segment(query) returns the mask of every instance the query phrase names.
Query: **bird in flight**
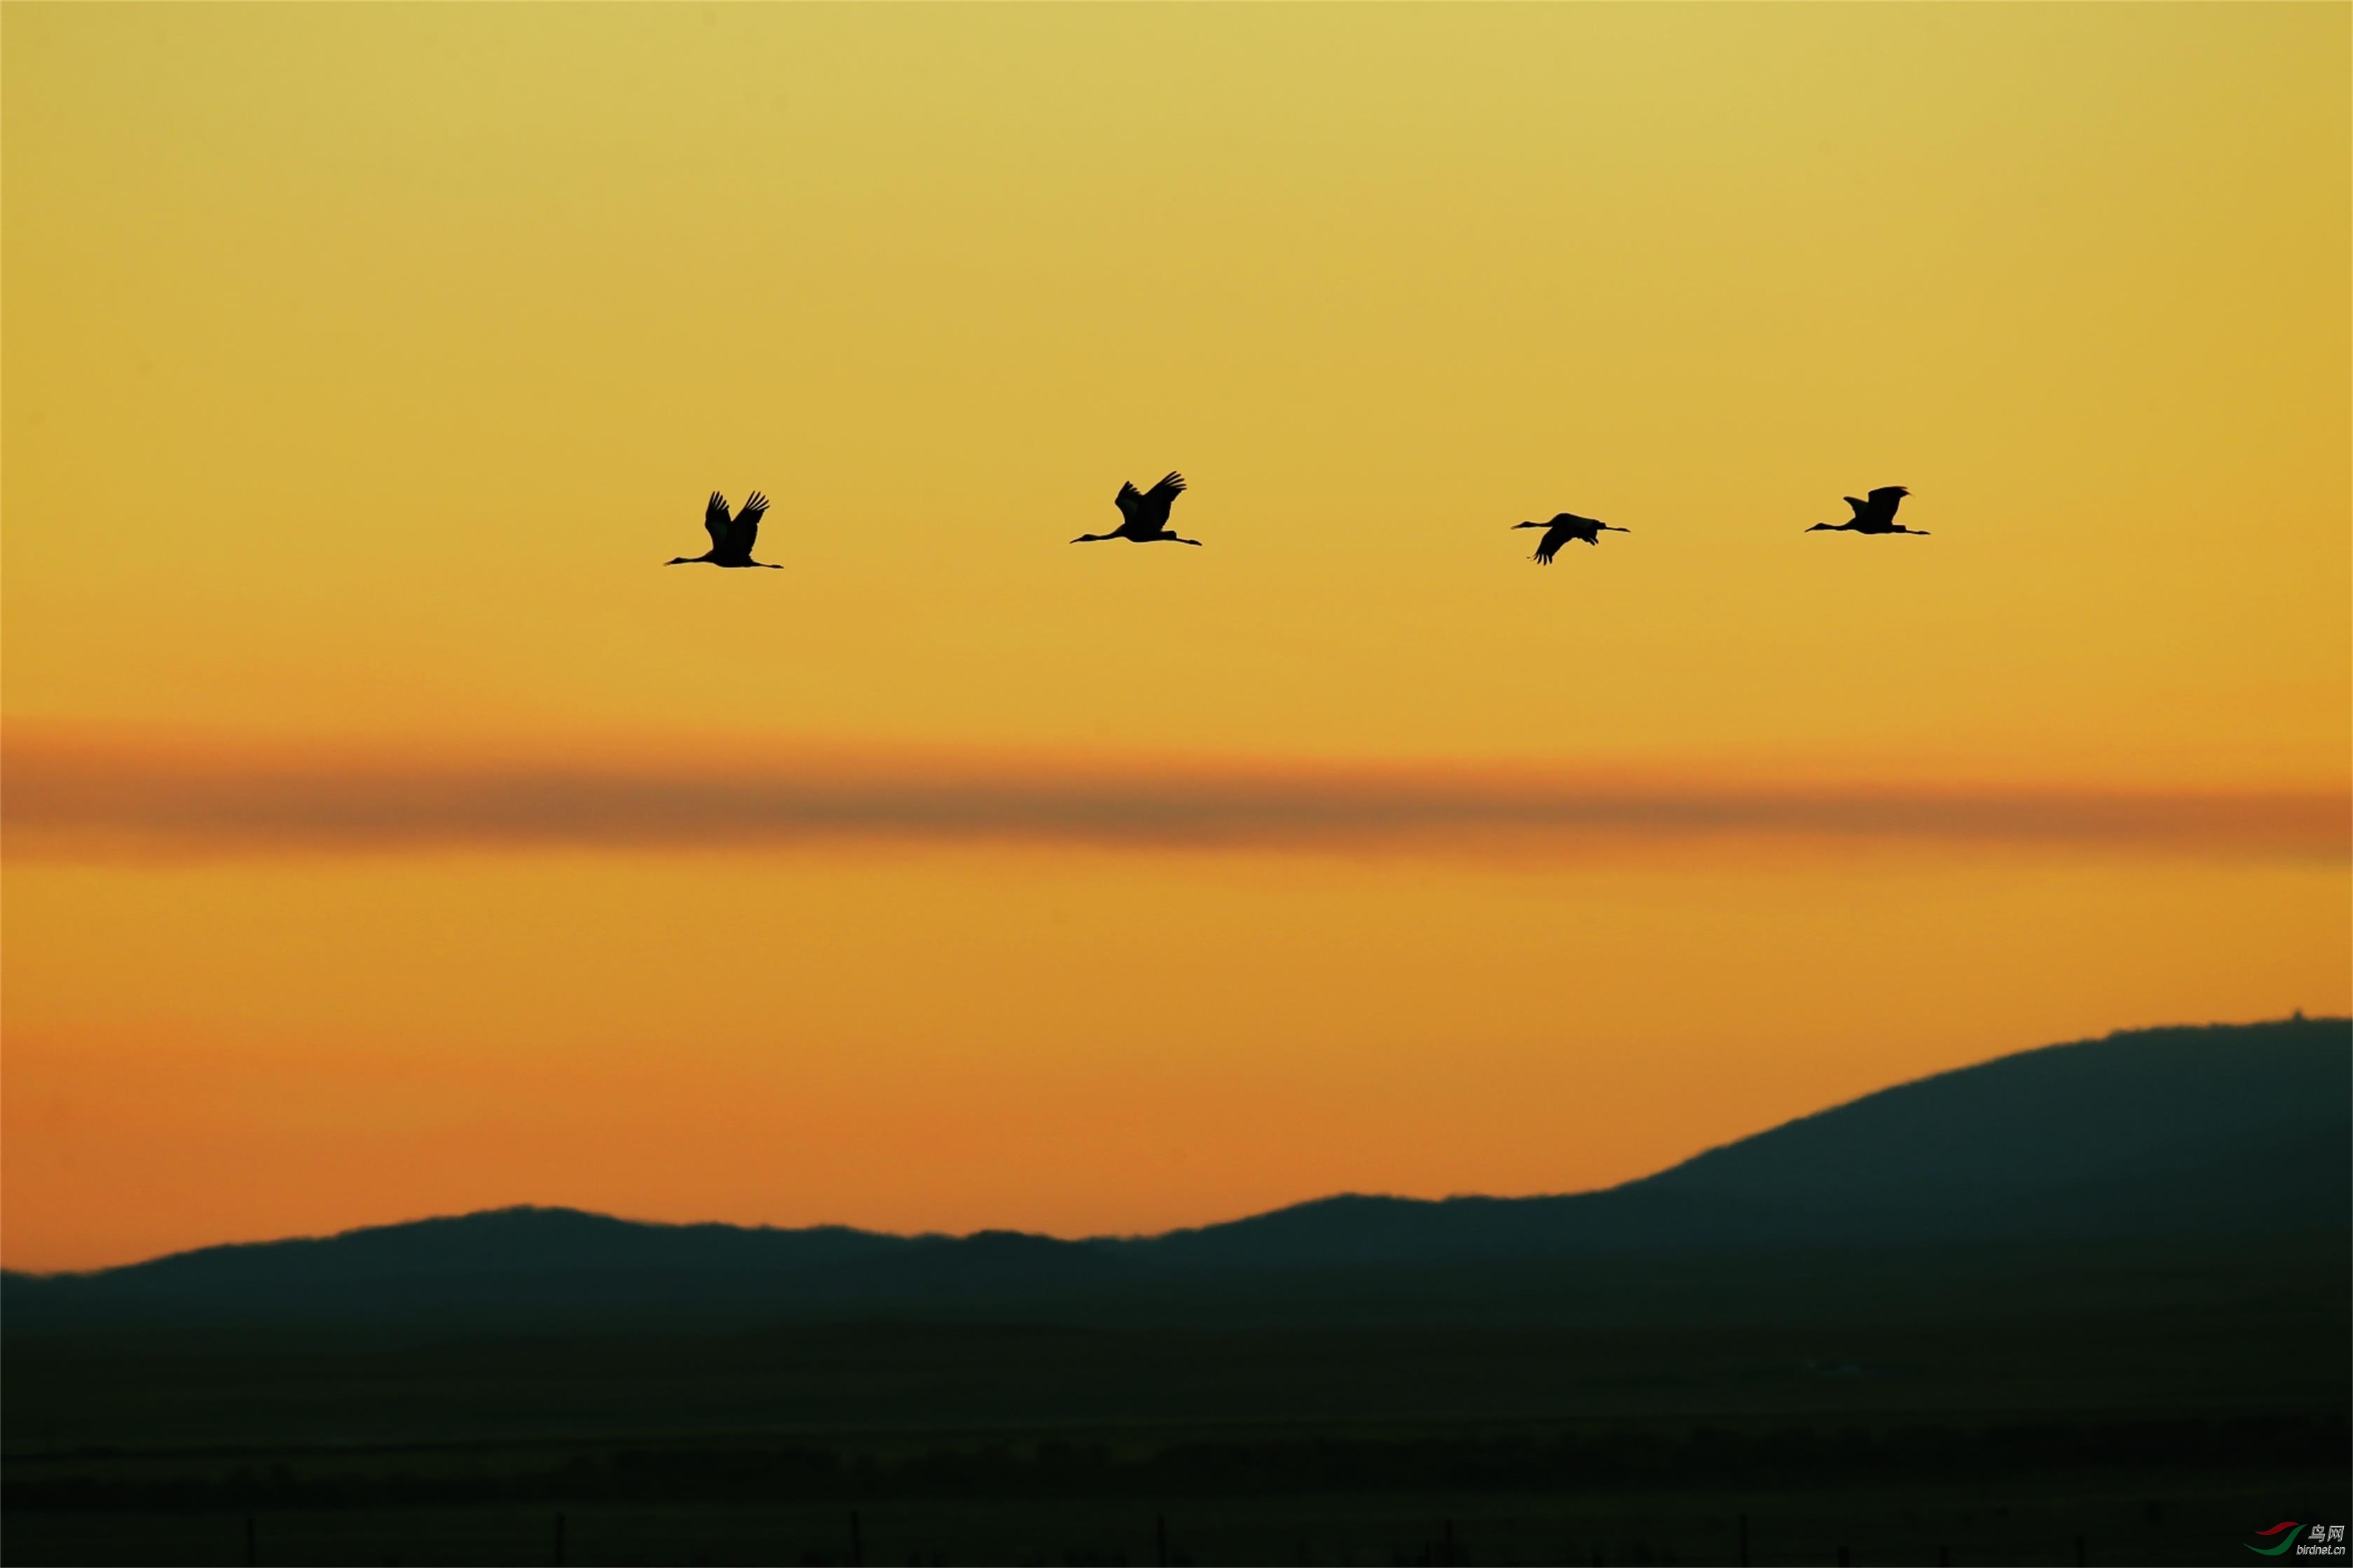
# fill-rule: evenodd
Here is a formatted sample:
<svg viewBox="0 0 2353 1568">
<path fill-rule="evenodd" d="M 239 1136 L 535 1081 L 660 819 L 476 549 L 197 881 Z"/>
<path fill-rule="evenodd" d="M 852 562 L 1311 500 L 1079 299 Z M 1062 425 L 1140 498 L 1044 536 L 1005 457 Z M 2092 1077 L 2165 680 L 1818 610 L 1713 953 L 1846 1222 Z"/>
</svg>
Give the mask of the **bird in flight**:
<svg viewBox="0 0 2353 1568">
<path fill-rule="evenodd" d="M 1134 542 L 1166 541 L 1198 546 L 1201 542 L 1180 537 L 1167 527 L 1174 500 L 1187 487 L 1181 473 L 1171 472 L 1146 492 L 1138 492 L 1132 482 L 1124 483 L 1114 500 L 1124 519 L 1120 527 L 1107 533 L 1082 535 L 1070 542 L 1082 542 L 1123 539 Z"/>
<path fill-rule="evenodd" d="M 665 564 L 707 563 L 720 567 L 783 569 L 772 563 L 756 563 L 750 558 L 761 520 L 769 504 L 764 494 L 755 490 L 731 521 L 727 500 L 718 492 L 712 492 L 707 503 L 704 525 L 712 540 L 712 546 L 704 554 L 693 557 L 678 556 Z"/>
<path fill-rule="evenodd" d="M 1927 536 L 1928 531 L 1913 530 L 1894 521 L 1900 501 L 1910 493 L 1904 486 L 1889 486 L 1872 489 L 1865 498 L 1844 497 L 1854 515 L 1848 521 L 1837 524 L 1819 523 L 1805 531 L 1849 531 L 1868 534 L 1897 533 Z"/>
<path fill-rule="evenodd" d="M 1571 540 L 1581 541 L 1590 545 L 1598 544 L 1598 531 L 1631 531 L 1589 518 L 1562 511 L 1547 522 L 1529 521 L 1514 525 L 1514 529 L 1543 528 L 1546 530 L 1531 559 L 1539 563 L 1550 565 L 1558 550 Z"/>
</svg>

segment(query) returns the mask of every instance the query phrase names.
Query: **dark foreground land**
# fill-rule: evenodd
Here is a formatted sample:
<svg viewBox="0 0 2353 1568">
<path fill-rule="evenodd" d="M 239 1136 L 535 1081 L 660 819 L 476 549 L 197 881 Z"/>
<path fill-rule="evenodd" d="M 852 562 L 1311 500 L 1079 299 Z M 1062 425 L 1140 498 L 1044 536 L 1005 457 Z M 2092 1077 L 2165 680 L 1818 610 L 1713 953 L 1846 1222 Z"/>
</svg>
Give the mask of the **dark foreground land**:
<svg viewBox="0 0 2353 1568">
<path fill-rule="evenodd" d="M 1167 1237 L 1084 1242 L 642 1226 L 561 1211 L 512 1211 L 181 1257 L 79 1278 L 5 1277 L 0 1546 L 8 1563 L 2250 1563 L 2263 1529 L 2353 1522 L 2353 1032 L 2340 1019 L 2150 1033 L 2032 1052 L 1869 1097 L 1601 1194 L 1433 1204 L 1344 1198 Z"/>
<path fill-rule="evenodd" d="M 2346 1234 L 2325 1232 L 2239 1243 L 2044 1244 L 1471 1270 L 1419 1310 L 1359 1279 L 1367 1321 L 1289 1326 L 1227 1302 L 1227 1327 L 1106 1322 L 748 1323 L 667 1334 L 624 1324 L 583 1332 L 393 1328 L 9 1334 L 5 1545 L 8 1563 L 2233 1563 L 2273 1523 L 2353 1521 Z"/>
<path fill-rule="evenodd" d="M 484 1507 L 123 1517 L 49 1515 L 10 1524 L 11 1561 L 137 1563 L 406 1563 L 758 1564 L 975 1563 L 1012 1564 L 1289 1563 L 1736 1563 L 1745 1524 L 1753 1564 L 1982 1564 L 2227 1563 L 2245 1558 L 2246 1520 L 2273 1508 L 2268 1486 L 2189 1491 L 2152 1500 L 2132 1477 L 2100 1485 L 1848 1489 L 1830 1493 L 1664 1489 L 1622 1497 L 1543 1493 L 1350 1493 L 1285 1498 L 990 1500 L 923 1498 L 871 1503 L 854 1514 L 828 1504 L 570 1504 L 557 1510 Z M 254 1555 L 247 1556 L 247 1518 L 254 1521 Z"/>
</svg>

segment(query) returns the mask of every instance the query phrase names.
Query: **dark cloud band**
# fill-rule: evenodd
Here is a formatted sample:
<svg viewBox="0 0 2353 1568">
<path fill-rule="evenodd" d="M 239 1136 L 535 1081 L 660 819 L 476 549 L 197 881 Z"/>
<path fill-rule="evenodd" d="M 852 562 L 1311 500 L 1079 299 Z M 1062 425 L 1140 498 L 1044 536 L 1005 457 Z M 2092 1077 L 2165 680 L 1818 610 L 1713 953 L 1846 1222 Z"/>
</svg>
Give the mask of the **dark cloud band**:
<svg viewBox="0 0 2353 1568">
<path fill-rule="evenodd" d="M 65 751 L 11 743 L 3 801 L 11 852 L 32 853 L 364 851 L 420 847 L 642 848 L 848 840 L 1036 841 L 1166 848 L 1229 847 L 1403 848 L 1535 840 L 1632 844 L 1748 837 L 2134 847 L 2342 859 L 2349 848 L 2348 797 L 2325 794 L 2137 794 L 2046 790 L 1744 787 L 1709 784 L 1603 784 L 1485 773 L 1317 769 L 1115 774 L 1064 768 L 705 764 L 654 768 L 577 762 L 546 765 L 259 762 Z"/>
</svg>

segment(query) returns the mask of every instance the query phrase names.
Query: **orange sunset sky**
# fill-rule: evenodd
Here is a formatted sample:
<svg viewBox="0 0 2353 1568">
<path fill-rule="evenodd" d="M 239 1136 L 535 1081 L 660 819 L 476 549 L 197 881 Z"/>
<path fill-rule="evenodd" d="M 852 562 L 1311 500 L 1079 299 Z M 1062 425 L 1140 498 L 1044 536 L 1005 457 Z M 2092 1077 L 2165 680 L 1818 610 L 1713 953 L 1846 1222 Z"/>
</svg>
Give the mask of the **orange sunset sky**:
<svg viewBox="0 0 2353 1568">
<path fill-rule="evenodd" d="M 2349 1009 L 2349 10 L 2331 5 L 1452 6 L 66 5 L 0 8 L 0 506 L 5 506 L 5 1262 L 42 1270 L 522 1202 L 674 1219 L 1094 1234 L 1198 1224 L 1339 1191 L 1524 1194 L 1605 1185 L 1890 1082 L 2118 1026 Z M 771 495 L 758 574 L 659 564 L 701 550 L 704 493 Z M 1115 489 L 1186 472 L 1175 523 L 1206 548 L 1065 543 L 1113 525 Z M 1538 569 L 1511 523 L 1567 509 L 1630 528 Z M 1926 540 L 1804 533 L 1887 483 Z"/>
</svg>

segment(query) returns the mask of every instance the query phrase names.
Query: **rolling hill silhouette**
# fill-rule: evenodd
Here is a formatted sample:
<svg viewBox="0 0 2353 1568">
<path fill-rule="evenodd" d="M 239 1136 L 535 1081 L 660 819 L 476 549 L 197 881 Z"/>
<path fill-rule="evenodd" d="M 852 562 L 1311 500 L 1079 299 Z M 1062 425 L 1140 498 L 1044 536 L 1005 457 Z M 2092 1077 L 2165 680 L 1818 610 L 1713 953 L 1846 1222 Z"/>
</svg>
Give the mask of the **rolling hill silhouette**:
<svg viewBox="0 0 2353 1568">
<path fill-rule="evenodd" d="M 2344 1229 L 2353 1219 L 2353 1022 L 2300 1017 L 2282 1022 L 2140 1031 L 2021 1053 L 1892 1088 L 1701 1154 L 1658 1174 L 1604 1191 L 1563 1196 L 1423 1200 L 1345 1195 L 1162 1237 L 1066 1240 L 1007 1232 L 906 1237 L 832 1226 L 797 1230 L 638 1223 L 565 1209 L 516 1208 L 345 1232 L 335 1237 L 211 1247 L 81 1276 L 5 1276 L 5 1306 L 11 1332 L 168 1319 L 174 1322 L 527 1316 L 536 1321 L 633 1312 L 921 1316 L 997 1306 L 1052 1311 L 1198 1290 L 1282 1290 L 1317 1274 L 1344 1279 L 1349 1291 L 1442 1288 L 1451 1272 L 1505 1266 L 1595 1266 L 1603 1259 L 1962 1244 L 2141 1243 Z"/>
</svg>

